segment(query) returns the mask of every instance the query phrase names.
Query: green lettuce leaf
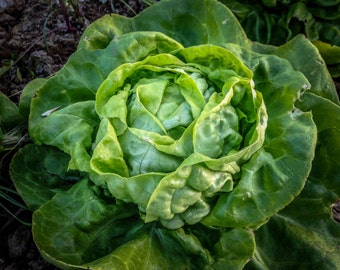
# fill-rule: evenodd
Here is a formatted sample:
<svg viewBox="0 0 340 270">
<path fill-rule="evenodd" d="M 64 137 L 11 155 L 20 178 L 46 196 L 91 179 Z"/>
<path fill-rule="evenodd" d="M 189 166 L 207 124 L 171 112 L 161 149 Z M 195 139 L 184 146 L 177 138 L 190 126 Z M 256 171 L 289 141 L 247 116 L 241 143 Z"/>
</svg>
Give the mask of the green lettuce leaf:
<svg viewBox="0 0 340 270">
<path fill-rule="evenodd" d="M 76 181 L 80 180 L 81 176 L 79 172 L 67 170 L 70 159 L 69 155 L 66 154 L 56 148 L 47 146 L 39 146 L 28 144 L 17 152 L 11 163 L 10 173 L 16 187 L 20 195 L 28 207 L 33 211 L 37 209 L 52 198 L 58 191 L 66 190 Z"/>
<path fill-rule="evenodd" d="M 336 269 L 340 267 L 340 256 L 338 251 L 340 243 L 340 223 L 332 218 L 332 206 L 340 200 L 340 163 L 337 157 L 340 152 L 339 132 L 340 128 L 340 108 L 330 101 L 312 93 L 304 94 L 298 105 L 304 110 L 312 110 L 314 118 L 318 128 L 318 143 L 315 158 L 313 162 L 313 169 L 303 190 L 297 198 L 283 210 L 273 216 L 269 222 L 256 231 L 256 246 L 255 256 L 245 269 L 285 269 L 289 268 L 310 269 Z M 277 239 L 280 239 L 280 245 L 276 244 Z M 330 121 L 324 121 L 325 117 Z M 334 117 L 328 118 L 329 114 Z"/>
<path fill-rule="evenodd" d="M 30 111 L 30 105 L 33 97 L 34 97 L 38 90 L 47 80 L 46 78 L 36 78 L 28 83 L 25 87 L 20 96 L 19 105 L 19 110 L 21 114 L 27 118 L 28 118 Z"/>
<path fill-rule="evenodd" d="M 109 198 L 102 194 L 100 189 L 84 178 L 67 191 L 60 192 L 51 200 L 34 212 L 33 221 L 33 231 L 34 237 L 39 239 L 37 243 L 42 255 L 57 266 L 66 269 L 148 269 L 152 268 L 171 269 L 175 266 L 180 268 L 201 269 L 218 269 L 229 265 L 233 269 L 240 269 L 240 265 L 244 265 L 252 255 L 254 250 L 254 235 L 250 230 L 238 229 L 228 231 L 196 227 L 186 229 L 168 230 L 157 224 L 144 224 L 138 217 L 138 210 L 134 205 L 121 203 Z M 202 240 L 195 235 L 198 231 L 206 234 L 206 238 Z M 47 214 L 52 211 L 57 215 L 58 220 Z M 214 237 L 208 238 L 208 234 Z"/>
</svg>

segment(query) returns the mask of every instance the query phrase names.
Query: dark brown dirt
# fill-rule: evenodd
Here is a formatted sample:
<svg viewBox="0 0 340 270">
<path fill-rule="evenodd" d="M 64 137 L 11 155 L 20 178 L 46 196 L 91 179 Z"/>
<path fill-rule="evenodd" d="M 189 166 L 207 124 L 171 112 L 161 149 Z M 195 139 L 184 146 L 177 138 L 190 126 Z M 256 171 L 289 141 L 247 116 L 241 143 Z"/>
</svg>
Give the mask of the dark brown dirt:
<svg viewBox="0 0 340 270">
<path fill-rule="evenodd" d="M 0 0 L 0 57 L 1 61 L 0 65 L 4 68 L 11 67 L 1 78 L 0 91 L 8 95 L 13 99 L 17 99 L 25 85 L 34 78 L 39 77 L 46 77 L 51 75 L 62 67 L 72 52 L 74 52 L 83 31 L 90 23 L 108 13 L 118 13 L 122 15 L 131 16 L 145 8 L 145 4 L 141 0 L 129 1 L 125 1 L 129 7 L 118 0 L 112 1 L 105 1 L 101 0 L 91 1 L 90 0 L 80 1 L 77 7 L 68 6 L 64 6 L 59 3 L 72 1 L 51 0 L 47 1 L 41 0 Z"/>
</svg>

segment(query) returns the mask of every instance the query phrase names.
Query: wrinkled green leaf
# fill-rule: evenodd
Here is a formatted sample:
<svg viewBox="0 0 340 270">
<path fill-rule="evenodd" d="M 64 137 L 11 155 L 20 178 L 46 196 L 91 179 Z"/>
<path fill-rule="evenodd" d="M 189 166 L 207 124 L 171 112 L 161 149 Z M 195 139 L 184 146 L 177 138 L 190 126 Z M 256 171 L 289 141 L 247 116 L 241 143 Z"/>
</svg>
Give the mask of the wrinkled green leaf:
<svg viewBox="0 0 340 270">
<path fill-rule="evenodd" d="M 295 188 L 297 193 L 302 186 L 295 181 L 289 181 L 294 178 L 306 180 L 310 166 L 306 161 L 311 159 L 303 155 L 305 154 L 313 156 L 315 144 L 315 130 L 309 116 L 304 114 L 291 103 L 287 102 L 293 95 L 295 101 L 307 86 L 307 81 L 293 71 L 291 75 L 296 81 L 287 79 L 289 75 L 288 70 L 289 63 L 270 56 L 260 58 L 256 55 L 241 48 L 234 48 L 254 72 L 254 79 L 257 89 L 262 91 L 265 101 L 267 96 L 272 101 L 267 105 L 268 119 L 268 124 L 264 146 L 264 151 L 257 154 L 243 167 L 244 173 L 239 184 L 235 189 L 231 196 L 221 196 L 217 205 L 210 216 L 205 219 L 208 220 L 212 217 L 220 222 L 227 222 L 224 226 L 245 226 L 246 219 L 249 226 L 254 220 L 263 221 L 272 214 L 266 206 L 270 205 L 273 209 L 277 209 L 274 202 L 283 201 L 283 197 L 291 200 L 295 197 L 288 195 Z M 290 147 L 285 135 L 286 132 L 291 133 L 308 135 L 304 138 L 300 137 L 302 141 L 292 139 Z M 282 91 L 275 91 L 275 87 L 282 88 L 279 81 L 290 81 L 290 85 L 286 84 Z M 305 178 L 294 174 L 303 172 L 302 168 L 305 168 Z M 280 61 L 281 72 L 277 67 L 280 65 L 275 61 Z M 304 149 L 312 149 L 308 154 Z M 246 205 L 251 207 L 242 209 Z M 292 126 L 286 125 L 292 122 Z M 304 153 L 300 158 L 297 156 Z M 280 200 L 273 199 L 280 197 Z M 290 121 L 293 119 L 298 121 Z"/>
<path fill-rule="evenodd" d="M 251 231 L 237 229 L 225 232 L 216 230 L 209 232 L 209 229 L 201 227 L 200 229 L 208 233 L 222 234 L 221 240 L 208 239 L 206 244 L 214 247 L 211 255 L 194 234 L 180 229 L 174 231 L 165 229 L 156 224 L 150 225 L 145 225 L 135 216 L 138 212 L 135 206 L 117 203 L 113 198 L 105 197 L 100 189 L 92 184 L 87 179 L 83 179 L 67 191 L 58 193 L 54 198 L 45 204 L 38 210 L 34 212 L 33 221 L 33 234 L 35 239 L 39 239 L 38 246 L 42 254 L 47 260 L 64 269 L 82 269 L 88 267 L 92 269 L 148 269 L 152 268 L 167 269 L 172 269 L 174 265 L 180 269 L 188 268 L 193 269 L 217 269 L 229 264 L 234 269 L 241 269 L 239 265 L 244 265 L 252 256 L 254 248 L 254 236 Z M 48 215 L 51 211 L 59 217 L 56 221 L 53 216 Z M 236 247 L 246 247 L 240 250 Z"/>
</svg>

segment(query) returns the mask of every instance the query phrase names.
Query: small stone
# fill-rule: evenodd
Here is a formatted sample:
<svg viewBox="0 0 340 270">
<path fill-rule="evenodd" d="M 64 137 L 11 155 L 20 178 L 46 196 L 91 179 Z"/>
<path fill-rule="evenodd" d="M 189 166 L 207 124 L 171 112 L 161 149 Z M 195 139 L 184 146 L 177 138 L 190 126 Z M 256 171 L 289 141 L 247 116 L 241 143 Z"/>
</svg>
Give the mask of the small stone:
<svg viewBox="0 0 340 270">
<path fill-rule="evenodd" d="M 19 226 L 17 230 L 8 237 L 8 242 L 9 254 L 11 258 L 17 258 L 24 255 L 27 251 L 29 246 L 28 246 L 30 239 L 31 236 L 29 228 L 23 225 Z"/>
</svg>

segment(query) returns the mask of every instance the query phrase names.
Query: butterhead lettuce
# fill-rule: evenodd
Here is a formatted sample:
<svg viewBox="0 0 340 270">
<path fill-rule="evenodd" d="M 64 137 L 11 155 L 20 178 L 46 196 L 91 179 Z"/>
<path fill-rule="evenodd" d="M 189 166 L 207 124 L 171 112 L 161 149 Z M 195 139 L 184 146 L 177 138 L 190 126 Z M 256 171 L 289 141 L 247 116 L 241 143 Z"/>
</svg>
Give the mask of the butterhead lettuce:
<svg viewBox="0 0 340 270">
<path fill-rule="evenodd" d="M 283 222 L 277 221 L 287 205 L 294 205 L 303 188 L 311 185 L 308 176 L 322 186 L 325 175 L 340 175 L 334 159 L 323 155 L 330 171 L 319 177 L 314 168 L 314 157 L 320 155 L 318 149 L 329 151 L 322 138 L 327 135 L 333 143 L 338 139 L 328 133 L 338 133 L 339 119 L 332 120 L 321 129 L 318 119 L 319 104 L 331 104 L 323 113 L 328 117 L 339 112 L 339 102 L 330 76 L 316 48 L 301 35 L 284 46 L 276 48 L 251 44 L 237 20 L 227 8 L 215 0 L 171 0 L 158 3 L 131 19 L 116 15 L 107 15 L 90 25 L 83 35 L 76 51 L 60 71 L 36 87 L 36 93 L 31 102 L 29 120 L 29 134 L 34 143 L 22 148 L 12 161 L 11 174 L 17 188 L 26 203 L 33 211 L 33 237 L 42 255 L 56 266 L 65 269 L 235 269 L 269 266 L 277 259 L 273 253 L 273 262 L 260 259 L 260 248 L 267 247 L 265 239 L 271 239 L 265 229 L 288 221 L 291 214 L 289 210 Z M 310 61 L 307 68 L 299 67 L 300 61 L 292 55 L 308 49 L 319 62 Z M 335 228 L 340 226 L 329 216 L 326 225 Z M 327 200 L 334 203 L 339 192 L 337 188 Z M 333 177 L 327 184 L 335 186 L 340 180 Z M 336 235 L 331 245 L 331 249 L 340 242 Z M 334 263 L 339 255 L 329 253 Z M 312 80 L 316 69 L 319 80 Z"/>
</svg>

